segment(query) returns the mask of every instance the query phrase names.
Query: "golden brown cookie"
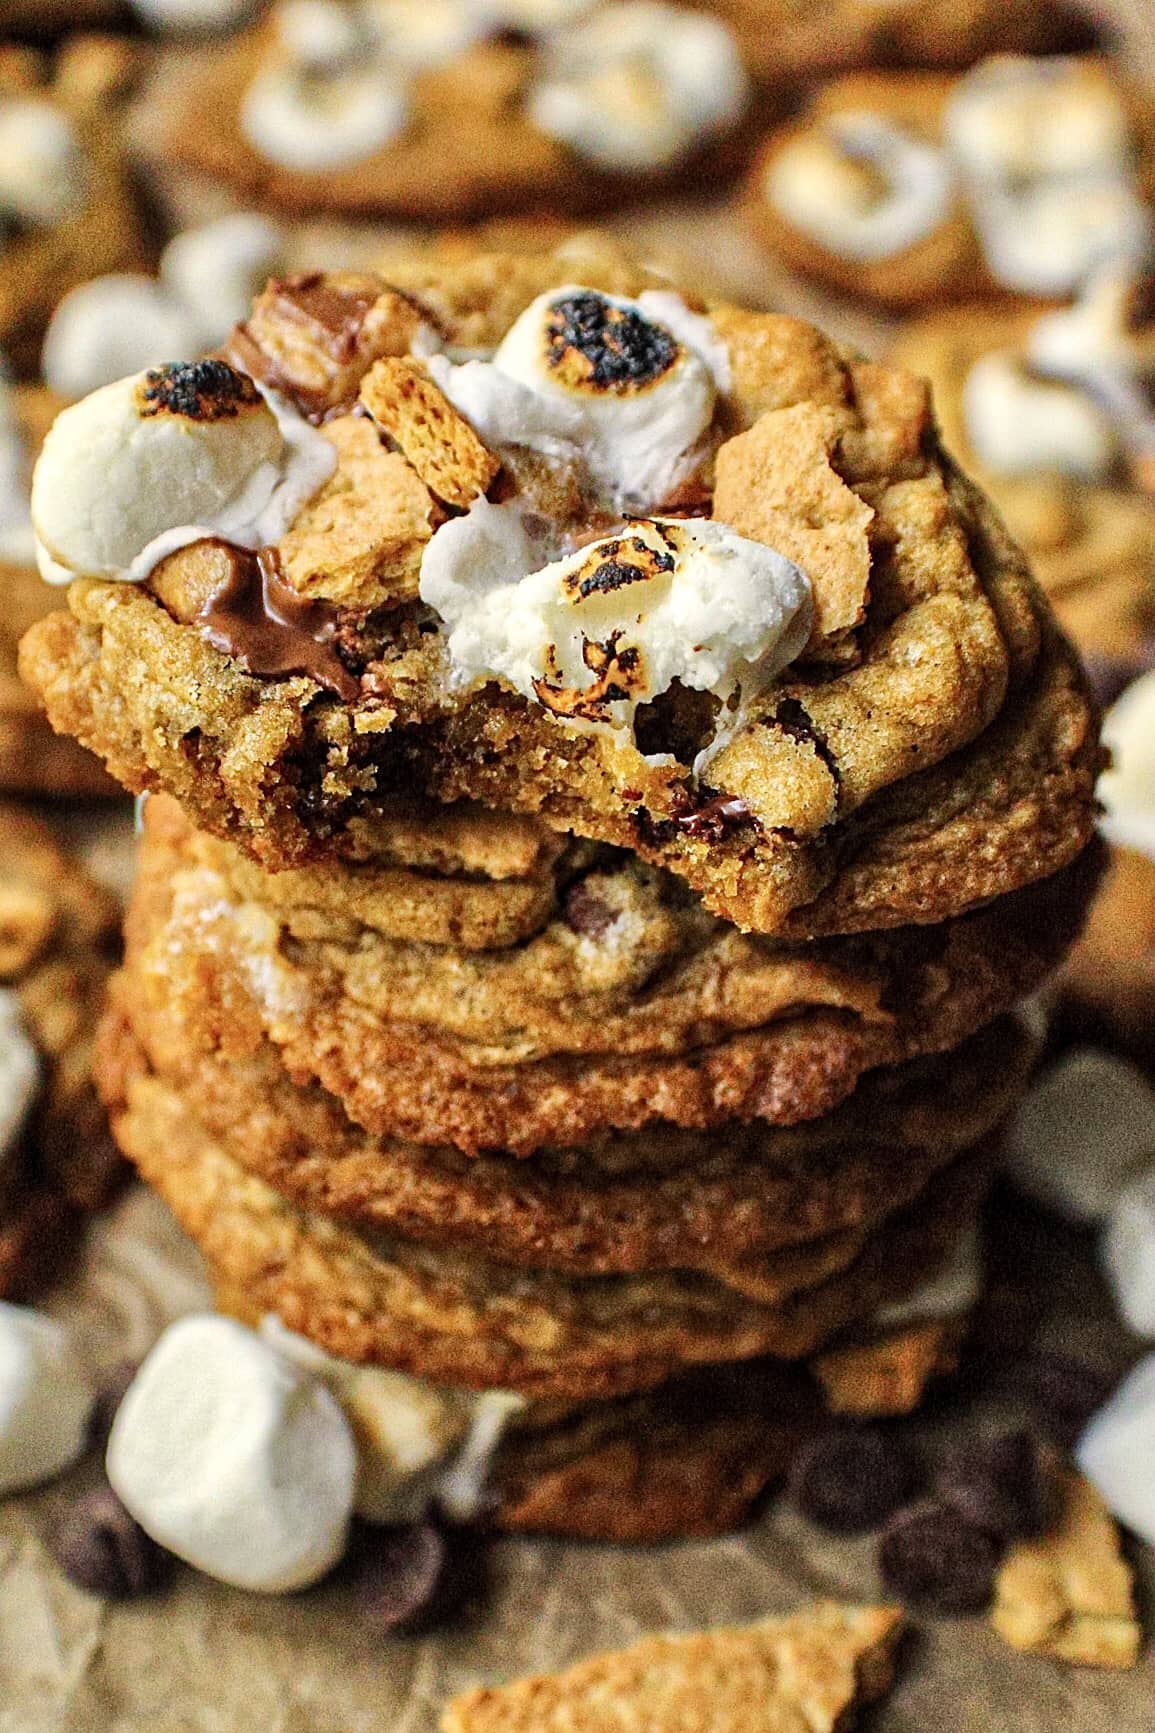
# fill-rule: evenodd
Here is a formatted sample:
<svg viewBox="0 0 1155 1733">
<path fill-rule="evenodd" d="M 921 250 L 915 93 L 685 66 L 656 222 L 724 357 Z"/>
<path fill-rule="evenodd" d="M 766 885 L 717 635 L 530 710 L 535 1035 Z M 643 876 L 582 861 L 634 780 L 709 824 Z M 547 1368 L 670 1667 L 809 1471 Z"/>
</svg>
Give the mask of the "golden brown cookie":
<svg viewBox="0 0 1155 1733">
<path fill-rule="evenodd" d="M 1143 854 L 1119 846 L 1111 851 L 1110 863 L 1084 931 L 1064 967 L 1060 980 L 1062 996 L 1074 1015 L 1098 1033 L 1149 1063 L 1155 1052 L 1155 861 Z"/>
<path fill-rule="evenodd" d="M 687 1634 L 644 1637 L 631 1648 L 587 1658 L 567 1671 L 471 1691 L 450 1705 L 441 1723 L 443 1733 L 559 1733 L 580 1727 L 587 1733 L 640 1733 L 649 1729 L 691 1727 L 705 1733 L 784 1733 L 803 1726 L 815 1733 L 835 1733 L 853 1726 L 857 1708 L 883 1696 L 892 1684 L 902 1616 L 890 1607 L 849 1607 L 826 1601 L 785 1618 L 769 1618 L 756 1625 Z"/>
<path fill-rule="evenodd" d="M 677 684 L 640 708 L 637 727 L 587 726 L 582 706 L 617 703 L 612 658 L 576 698 L 541 677 L 530 700 L 510 685 L 457 680 L 439 618 L 414 596 L 414 563 L 376 523 L 371 551 L 350 545 L 362 520 L 329 510 L 335 583 L 328 601 L 313 535 L 306 580 L 325 656 L 301 630 L 278 679 L 253 673 L 261 654 L 236 635 L 237 602 L 269 579 L 220 541 L 203 541 L 165 559 L 146 586 L 75 584 L 68 615 L 53 616 L 26 637 L 22 665 L 57 726 L 95 748 L 124 783 L 174 792 L 198 824 L 245 847 L 276 870 L 348 851 L 349 827 L 399 789 L 538 814 L 550 826 L 630 848 L 687 879 L 712 909 L 743 926 L 771 932 L 792 919 L 798 933 L 938 920 L 1059 868 L 1087 841 L 1097 757 L 1093 714 L 1065 646 L 1054 636 L 1021 557 L 983 500 L 938 448 L 925 393 L 910 376 L 857 360 L 794 319 L 714 307 L 710 341 L 724 344 L 730 383 L 715 403 L 687 510 L 702 510 L 715 479 L 729 517 L 809 566 L 817 626 L 805 653 L 732 727 L 702 694 Z M 417 296 L 443 341 L 492 346 L 517 310 L 571 262 L 520 256 L 397 268 L 394 289 L 350 279 L 297 279 L 268 291 L 231 354 L 318 415 L 341 405 L 374 361 L 412 340 L 395 319 L 397 289 Z M 581 457 L 564 463 L 493 440 L 504 464 L 493 492 L 536 523 L 593 534 Z M 672 333 L 599 297 L 597 261 L 584 259 L 588 289 L 549 303 L 542 318 L 575 319 L 566 351 L 581 369 L 594 366 L 581 348 L 621 319 L 652 365 L 700 366 Z M 460 533 L 431 494 L 428 527 Z M 982 810 L 981 850 L 967 833 L 966 810 Z M 342 607 L 350 569 L 357 574 L 358 610 Z M 215 597 L 228 594 L 231 612 L 214 623 Z M 692 766 L 723 726 L 700 776 Z M 616 259 L 601 280 L 624 287 Z M 280 582 L 295 583 L 282 549 Z M 694 546 L 691 518 L 677 545 Z M 859 874 L 851 897 L 841 874 Z"/>
<path fill-rule="evenodd" d="M 1149 238 L 1150 217 L 1145 211 L 1155 172 L 1151 103 L 1110 64 L 1097 58 L 1044 61 L 999 56 L 960 76 L 928 71 L 852 73 L 819 87 L 803 115 L 772 132 L 751 173 L 744 203 L 754 234 L 792 270 L 839 292 L 896 311 L 921 310 L 957 300 L 1067 298 L 1103 258 L 1141 259 Z"/>
</svg>

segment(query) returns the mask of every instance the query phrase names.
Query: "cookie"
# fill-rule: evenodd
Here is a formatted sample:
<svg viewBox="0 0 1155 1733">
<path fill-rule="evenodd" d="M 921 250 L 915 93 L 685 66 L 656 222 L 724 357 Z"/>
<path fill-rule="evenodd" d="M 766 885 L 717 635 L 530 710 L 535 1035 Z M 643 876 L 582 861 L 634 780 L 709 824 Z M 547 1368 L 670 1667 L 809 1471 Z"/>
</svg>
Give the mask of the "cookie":
<svg viewBox="0 0 1155 1733">
<path fill-rule="evenodd" d="M 92 1044 L 114 955 L 119 912 L 112 897 L 57 845 L 47 828 L 25 810 L 7 804 L 0 807 L 0 998 L 5 1025 L 3 1030 L 5 1104 L 0 1127 L 0 1294 L 21 1295 L 59 1274 L 67 1239 L 82 1214 L 107 1202 L 123 1171 L 90 1077 Z"/>
<path fill-rule="evenodd" d="M 892 357 L 930 380 L 944 439 L 987 490 L 1025 550 L 1063 625 L 1085 652 L 1123 657 L 1134 653 L 1155 630 L 1155 503 L 1131 465 L 1141 459 L 1146 411 L 1128 399 L 1111 408 L 1109 382 L 1138 364 L 1143 344 L 1150 341 L 1150 323 L 1132 323 L 1138 284 L 1124 272 L 1103 274 L 1072 313 L 970 307 L 913 322 L 898 338 Z M 1133 346 L 1136 360 L 1128 364 L 1126 351 Z"/>
<path fill-rule="evenodd" d="M 961 76 L 925 71 L 850 74 L 820 87 L 803 116 L 771 133 L 751 173 L 745 204 L 752 230 L 791 270 L 839 292 L 900 313 L 983 297 L 1026 300 L 1069 297 L 1104 259 L 1139 263 L 1151 242 L 1152 106 L 1108 62 L 1094 57 L 1038 60 L 1007 55 L 989 59 Z"/>
<path fill-rule="evenodd" d="M 570 18 L 535 18 L 531 8 L 494 6 L 488 14 L 448 5 L 431 10 L 420 23 L 405 9 L 351 7 L 325 0 L 305 26 L 290 6 L 275 7 L 243 35 L 198 53 L 182 47 L 178 85 L 165 58 L 142 97 L 139 130 L 162 175 L 210 182 L 255 208 L 357 219 L 390 218 L 443 224 L 527 211 L 574 216 L 689 184 L 711 185 L 740 169 L 755 118 L 773 108 L 749 80 L 737 38 L 723 19 L 674 4 L 573 5 Z"/>
<path fill-rule="evenodd" d="M 0 0 L 0 29 L 5 36 L 13 35 L 38 41 L 77 30 L 96 29 L 124 22 L 128 9 L 118 0 Z"/>
<path fill-rule="evenodd" d="M 0 184 L 0 199 L 13 229 L 0 262 L 0 353 L 19 374 L 32 375 L 38 367 L 40 342 L 54 305 L 70 288 L 100 273 L 139 267 L 147 258 L 138 215 L 119 141 L 117 114 L 123 70 L 123 51 L 94 40 L 76 45 L 54 71 L 36 58 L 10 57 L 0 68 L 0 126 L 9 126 L 21 145 L 20 172 L 6 192 Z"/>
<path fill-rule="evenodd" d="M 1155 860 L 1134 850 L 1118 847 L 1111 851 L 1111 862 L 1084 931 L 1061 972 L 1060 983 L 1064 1003 L 1076 1021 L 1147 1062 L 1155 1055 L 1152 1033 L 1152 1009 L 1155 1004 Z"/>
<path fill-rule="evenodd" d="M 589 289 L 548 291 L 558 260 L 521 256 L 395 269 L 392 289 L 368 278 L 297 279 L 269 290 L 229 352 L 318 417 L 348 405 L 373 362 L 416 343 L 432 376 L 472 410 L 475 430 L 504 461 L 495 494 L 455 518 L 428 488 L 415 596 L 414 563 L 379 522 L 363 545 L 360 516 L 334 510 L 356 479 L 342 470 L 348 417 L 329 419 L 309 459 L 338 468 L 281 541 L 277 573 L 217 540 L 196 542 L 162 561 L 143 585 L 75 584 L 68 614 L 52 616 L 25 638 L 22 666 L 57 727 L 94 747 L 124 783 L 173 792 L 199 826 L 240 844 L 276 871 L 346 851 L 349 826 L 399 789 L 537 814 L 549 826 L 631 849 L 687 879 L 713 911 L 749 929 L 815 931 L 806 911 L 867 853 L 885 882 L 857 887 L 865 911 L 814 914 L 828 930 L 941 919 L 1058 869 L 1090 835 L 1096 754 L 1093 709 L 1017 552 L 979 494 L 939 451 L 924 390 L 908 375 L 856 360 L 797 320 L 715 306 L 706 320 L 675 299 L 607 298 L 587 257 Z M 544 559 L 561 524 L 590 536 L 589 494 L 602 498 L 621 484 L 667 494 L 677 475 L 681 511 L 712 507 L 740 538 L 696 517 L 650 518 L 584 548 L 524 582 L 598 600 L 597 638 L 567 641 L 589 676 L 562 670 L 543 615 L 540 642 L 502 643 L 503 621 L 522 617 L 529 595 L 483 601 L 453 574 L 476 540 L 519 572 Z M 666 575 L 694 596 L 722 557 L 761 595 L 708 645 L 663 646 Z M 630 431 L 658 407 L 636 397 L 636 367 L 658 368 L 682 454 L 662 476 L 664 446 Z M 639 644 L 627 647 L 615 611 L 622 582 L 656 581 L 654 618 L 634 607 Z M 273 642 L 253 629 L 253 610 L 271 595 L 308 604 Z M 502 367 L 447 361 L 441 342 L 493 345 L 504 330 Z M 886 833 L 893 804 L 922 805 L 907 861 Z M 736 641 L 774 592 L 773 629 L 745 656 Z M 563 417 L 568 436 L 505 421 L 516 413 Z M 39 468 L 47 513 L 71 465 Z M 943 875 L 936 819 L 957 847 L 957 874 Z M 981 851 L 964 838 L 966 808 L 984 808 Z M 584 384 L 557 384 L 539 341 Z M 334 602 L 354 582 L 357 610 Z M 328 536 L 331 558 L 317 560 L 317 533 Z M 544 438 L 552 457 L 516 442 Z M 618 388 L 623 415 L 600 395 Z M 786 675 L 767 675 L 795 650 Z"/>
<path fill-rule="evenodd" d="M 893 1681 L 896 1649 L 902 1626 L 901 1613 L 891 1607 L 846 1607 L 827 1601 L 784 1618 L 769 1618 L 756 1625 L 687 1634 L 644 1637 L 631 1648 L 588 1658 L 567 1671 L 471 1691 L 451 1704 L 442 1721 L 442 1733 L 520 1733 L 560 1733 L 577 1725 L 591 1733 L 678 1726 L 701 1728 L 703 1733 L 755 1733 L 804 1725 L 817 1733 L 852 1727 L 858 1706 L 883 1697 Z"/>
</svg>

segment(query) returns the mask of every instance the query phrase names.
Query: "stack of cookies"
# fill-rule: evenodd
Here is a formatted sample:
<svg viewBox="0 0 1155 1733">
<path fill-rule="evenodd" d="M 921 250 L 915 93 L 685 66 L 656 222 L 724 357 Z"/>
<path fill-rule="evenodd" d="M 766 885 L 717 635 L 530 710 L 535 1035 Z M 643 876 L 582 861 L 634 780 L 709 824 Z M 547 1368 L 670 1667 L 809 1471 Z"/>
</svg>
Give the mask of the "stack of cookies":
<svg viewBox="0 0 1155 1733">
<path fill-rule="evenodd" d="M 616 257 L 570 252 L 397 265 L 390 277 L 311 275 L 270 284 L 220 359 L 156 370 L 98 392 L 61 416 L 45 445 L 32 496 L 43 571 L 70 586 L 67 608 L 31 629 L 21 662 L 56 726 L 95 750 L 145 802 L 140 871 L 98 1068 L 120 1143 L 204 1251 L 222 1308 L 257 1327 L 270 1317 L 330 1356 L 403 1374 L 444 1417 L 443 1449 L 479 1402 L 507 1423 L 487 1462 L 489 1504 L 503 1525 L 628 1539 L 711 1531 L 736 1522 L 828 1403 L 863 1413 L 912 1405 L 974 1296 L 973 1235 L 996 1131 L 1030 1068 L 1031 1040 L 1012 1010 L 1063 958 L 1091 890 L 1097 723 L 1074 658 L 997 518 L 939 448 L 925 388 L 910 375 L 859 359 L 796 319 L 695 302 Z"/>
</svg>

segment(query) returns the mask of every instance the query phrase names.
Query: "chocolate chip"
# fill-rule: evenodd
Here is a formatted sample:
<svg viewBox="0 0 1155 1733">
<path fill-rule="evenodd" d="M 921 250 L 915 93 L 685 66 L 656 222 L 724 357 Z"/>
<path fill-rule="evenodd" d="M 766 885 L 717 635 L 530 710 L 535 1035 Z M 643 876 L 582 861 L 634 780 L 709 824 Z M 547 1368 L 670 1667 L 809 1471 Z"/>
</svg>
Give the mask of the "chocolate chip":
<svg viewBox="0 0 1155 1733">
<path fill-rule="evenodd" d="M 136 1362 L 124 1361 L 117 1365 L 108 1376 L 98 1393 L 94 1404 L 90 1425 L 89 1440 L 91 1449 L 103 1457 L 117 1411 L 139 1367 Z"/>
<path fill-rule="evenodd" d="M 862 1533 L 881 1525 L 916 1490 L 919 1472 L 917 1459 L 905 1445 L 866 1427 L 837 1429 L 803 1446 L 794 1459 L 789 1476 L 789 1492 L 800 1512 L 822 1529 L 838 1534 Z"/>
<path fill-rule="evenodd" d="M 1118 1379 L 1079 1359 L 1057 1353 L 1037 1353 L 1025 1360 L 1020 1371 L 1022 1393 L 1037 1407 L 1041 1424 L 1055 1442 L 1068 1446 L 1075 1442 L 1094 1413 L 1108 1400 Z"/>
<path fill-rule="evenodd" d="M 948 1458 L 936 1478 L 935 1490 L 939 1498 L 970 1524 L 1000 1539 L 1037 1535 L 1047 1530 L 1055 1514 L 1055 1483 L 1033 1438 L 1021 1429 L 986 1442 L 971 1443 Z"/>
<path fill-rule="evenodd" d="M 588 888 L 586 881 L 578 880 L 568 887 L 563 900 L 564 917 L 567 924 L 574 932 L 582 936 L 596 939 L 602 936 L 618 919 L 617 911 Z"/>
<path fill-rule="evenodd" d="M 172 1563 L 171 1555 L 150 1538 L 120 1502 L 111 1488 L 104 1484 L 77 1500 L 54 1535 L 52 1553 L 68 1579 L 91 1593 L 110 1599 L 127 1599 L 145 1595 L 161 1587 L 168 1577 Z"/>
<path fill-rule="evenodd" d="M 363 1531 L 355 1548 L 352 1568 L 357 1596 L 364 1617 L 381 1632 L 421 1630 L 446 1617 L 459 1605 L 470 1584 L 470 1547 L 464 1536 L 447 1532 L 431 1521 L 425 1521 L 397 1527 L 376 1527 Z"/>
<path fill-rule="evenodd" d="M 887 1584 L 906 1601 L 930 1611 L 958 1614 L 980 1611 L 990 1603 L 998 1554 L 997 1544 L 987 1532 L 968 1523 L 958 1512 L 940 1504 L 928 1503 L 897 1514 L 880 1539 L 878 1556 L 881 1573 Z"/>
</svg>

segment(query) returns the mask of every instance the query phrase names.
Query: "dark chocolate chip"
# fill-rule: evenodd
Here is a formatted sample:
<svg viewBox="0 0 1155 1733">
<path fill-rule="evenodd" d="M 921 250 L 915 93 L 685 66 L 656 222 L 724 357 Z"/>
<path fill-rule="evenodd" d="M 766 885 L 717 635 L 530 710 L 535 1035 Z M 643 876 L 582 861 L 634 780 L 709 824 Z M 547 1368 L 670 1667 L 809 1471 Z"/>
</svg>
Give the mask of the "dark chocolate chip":
<svg viewBox="0 0 1155 1733">
<path fill-rule="evenodd" d="M 53 1556 L 68 1579 L 96 1596 L 119 1600 L 143 1596 L 160 1588 L 168 1578 L 172 1564 L 171 1555 L 150 1538 L 120 1502 L 110 1487 L 103 1484 L 79 1499 L 69 1511 L 53 1538 Z"/>
<path fill-rule="evenodd" d="M 90 1448 L 103 1457 L 117 1411 L 139 1367 L 136 1362 L 125 1361 L 118 1364 L 108 1376 L 97 1395 L 90 1422 Z"/>
<path fill-rule="evenodd" d="M 907 1446 L 870 1428 L 846 1428 L 827 1433 L 804 1446 L 794 1458 L 789 1477 L 789 1492 L 800 1512 L 822 1529 L 838 1534 L 858 1534 L 880 1526 L 917 1488 L 919 1471 L 917 1459 Z"/>
<path fill-rule="evenodd" d="M 990 1604 L 999 1550 L 991 1535 L 967 1522 L 956 1510 L 932 1502 L 898 1513 L 879 1540 L 878 1560 L 884 1582 L 907 1602 L 930 1611 L 951 1614 L 978 1612 Z"/>
<path fill-rule="evenodd" d="M 1075 1442 L 1092 1416 L 1111 1397 L 1117 1378 L 1074 1357 L 1052 1352 L 1040 1352 L 1025 1359 L 1020 1372 L 1022 1393 L 1036 1406 L 1041 1424 L 1055 1442 L 1068 1446 Z"/>
<path fill-rule="evenodd" d="M 935 1493 L 967 1522 L 1002 1540 L 1045 1533 L 1055 1514 L 1055 1482 L 1033 1437 L 1020 1429 L 986 1442 L 972 1442 L 950 1455 L 936 1478 Z"/>
<path fill-rule="evenodd" d="M 423 1630 L 452 1613 L 469 1587 L 465 1559 L 468 1548 L 464 1537 L 449 1533 L 432 1521 L 424 1521 L 402 1526 L 369 1528 L 359 1537 L 352 1564 L 358 1602 L 365 1617 L 380 1632 Z"/>
<path fill-rule="evenodd" d="M 578 880 L 567 888 L 564 898 L 563 910 L 566 923 L 576 934 L 595 939 L 600 937 L 618 920 L 618 912 L 592 891 L 584 880 Z"/>
</svg>

